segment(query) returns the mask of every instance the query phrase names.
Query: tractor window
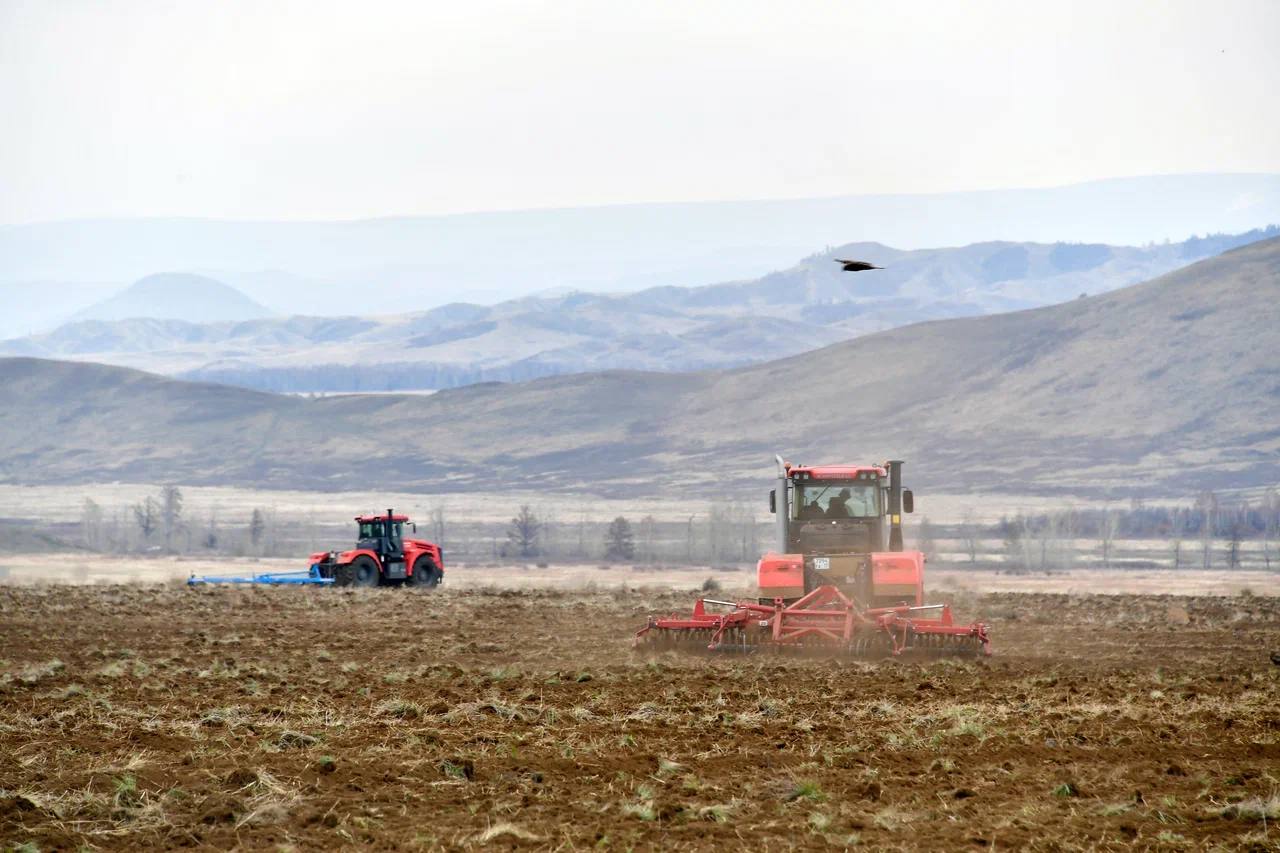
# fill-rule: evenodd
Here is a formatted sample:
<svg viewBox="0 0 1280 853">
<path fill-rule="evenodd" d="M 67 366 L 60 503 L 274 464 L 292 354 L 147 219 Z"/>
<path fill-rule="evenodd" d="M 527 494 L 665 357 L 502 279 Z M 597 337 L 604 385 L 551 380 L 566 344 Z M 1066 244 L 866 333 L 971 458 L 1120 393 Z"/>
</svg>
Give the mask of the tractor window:
<svg viewBox="0 0 1280 853">
<path fill-rule="evenodd" d="M 378 520 L 377 521 L 363 522 L 359 522 L 359 539 L 365 539 L 380 538 L 384 536 L 384 532 L 385 522 Z M 391 525 L 394 538 L 400 539 L 403 538 L 403 522 L 397 521 Z"/>
<path fill-rule="evenodd" d="M 880 489 L 876 483 L 862 483 L 851 481 L 824 482 L 797 483 L 793 508 L 794 517 L 800 520 L 831 518 L 874 518 L 880 515 Z"/>
</svg>

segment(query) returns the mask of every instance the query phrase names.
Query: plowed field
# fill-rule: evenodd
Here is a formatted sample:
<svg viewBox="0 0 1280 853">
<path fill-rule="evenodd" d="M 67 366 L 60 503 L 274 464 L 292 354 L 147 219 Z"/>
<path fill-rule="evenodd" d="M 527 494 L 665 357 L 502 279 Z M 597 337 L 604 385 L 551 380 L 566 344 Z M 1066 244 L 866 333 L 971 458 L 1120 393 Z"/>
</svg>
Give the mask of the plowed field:
<svg viewBox="0 0 1280 853">
<path fill-rule="evenodd" d="M 1062 596 L 1008 593 L 959 597 L 956 615 L 990 622 L 996 655 L 985 661 L 882 662 L 634 655 L 628 638 L 649 613 L 688 609 L 689 595 L 645 592 L 271 589 L 187 589 L 174 586 L 0 588 L 0 842 L 38 848 L 456 848 L 777 849 L 799 848 L 948 849 L 1277 848 L 1280 844 L 1280 670 L 1267 657 L 1280 647 L 1280 599 L 1251 597 Z"/>
</svg>

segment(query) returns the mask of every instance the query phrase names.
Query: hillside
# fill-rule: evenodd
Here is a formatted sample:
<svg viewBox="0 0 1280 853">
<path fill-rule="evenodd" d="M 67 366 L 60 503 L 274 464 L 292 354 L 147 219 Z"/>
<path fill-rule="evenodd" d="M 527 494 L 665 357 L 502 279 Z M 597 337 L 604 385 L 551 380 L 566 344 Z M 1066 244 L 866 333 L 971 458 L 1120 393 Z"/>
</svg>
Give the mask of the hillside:
<svg viewBox="0 0 1280 853">
<path fill-rule="evenodd" d="M 871 335 L 802 355 L 730 371 L 660 374 L 619 371 L 550 378 L 517 385 L 483 384 L 432 395 L 304 399 L 167 379 L 114 367 L 23 359 L 0 360 L 0 477 L 9 482 L 145 481 L 351 488 L 386 479 L 436 492 L 482 486 L 712 495 L 759 488 L 774 449 L 800 460 L 906 457 L 913 483 L 927 489 L 1022 492 L 1065 490 L 1147 496 L 1280 482 L 1280 240 L 1272 239 L 1226 253 L 1141 285 L 1032 311 L 924 323 Z"/>
<path fill-rule="evenodd" d="M 69 322 L 93 321 L 106 322 L 137 318 L 197 320 L 201 322 L 237 321 L 267 317 L 272 313 L 233 287 L 206 276 L 170 272 L 150 275 L 140 279 L 119 293 L 76 312 Z"/>
<path fill-rule="evenodd" d="M 659 287 L 628 294 L 571 293 L 507 301 L 493 306 L 458 303 L 417 314 L 338 318 L 291 317 L 228 322 L 143 319 L 67 325 L 52 333 L 0 343 L 0 354 L 76 359 L 128 366 L 173 376 L 289 392 L 436 389 L 487 381 L 519 381 L 548 376 L 612 369 L 683 371 L 730 368 L 805 352 L 861 335 L 925 320 L 978 315 L 1045 305 L 1146 280 L 1196 260 L 1280 232 L 1274 229 L 1133 248 L 1098 244 L 989 242 L 954 248 L 903 250 L 872 243 L 848 244 L 810 256 L 794 266 L 758 279 L 696 287 Z M 873 261 L 887 268 L 855 275 L 842 272 L 832 258 L 852 256 Z M 187 315 L 211 319 L 213 310 Z"/>
</svg>

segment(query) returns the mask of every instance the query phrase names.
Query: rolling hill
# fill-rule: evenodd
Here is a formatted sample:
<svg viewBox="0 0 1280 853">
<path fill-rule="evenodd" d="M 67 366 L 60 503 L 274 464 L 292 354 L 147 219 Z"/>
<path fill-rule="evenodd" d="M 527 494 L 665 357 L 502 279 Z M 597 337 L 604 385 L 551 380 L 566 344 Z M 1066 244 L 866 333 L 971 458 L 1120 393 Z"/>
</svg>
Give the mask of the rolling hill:
<svg viewBox="0 0 1280 853">
<path fill-rule="evenodd" d="M 571 293 L 514 300 L 492 306 L 458 303 L 417 314 L 339 318 L 296 317 L 213 322 L 152 318 L 173 315 L 152 313 L 113 323 L 73 323 L 48 334 L 0 343 L 0 354 L 97 361 L 187 378 L 289 392 L 436 389 L 487 381 L 512 381 L 609 369 L 679 371 L 730 368 L 800 353 L 865 334 L 924 320 L 977 315 L 1045 305 L 1142 281 L 1221 251 L 1280 233 L 1276 228 L 1139 248 L 1099 244 L 990 242 L 952 248 L 901 250 L 874 243 L 849 244 L 813 255 L 790 268 L 757 279 L 698 287 L 659 287 L 628 294 Z M 833 257 L 869 258 L 887 269 L 853 275 L 841 272 Z M 210 310 L 193 314 L 207 321 L 217 315 Z"/>
<path fill-rule="evenodd" d="M 1118 178 L 1057 187 L 909 195 L 851 195 L 806 199 L 639 204 L 585 208 L 505 211 L 344 221 L 224 221 L 189 218 L 103 219 L 0 225 L 0 305 L 37 284 L 60 295 L 57 300 L 31 300 L 15 318 L 0 313 L 0 338 L 53 330 L 76 311 L 149 274 L 170 269 L 203 274 L 233 286 L 277 314 L 332 316 L 414 313 L 454 302 L 496 303 L 550 291 L 630 292 L 652 287 L 753 279 L 784 267 L 821 246 L 874 238 L 899 247 L 959 246 L 980 241 L 1073 242 L 1140 245 L 1208 233 L 1238 233 L 1280 220 L 1280 174 L 1191 174 Z"/>
<path fill-rule="evenodd" d="M 74 324 L 83 321 L 111 322 L 137 318 L 197 320 L 203 322 L 238 321 L 269 317 L 271 312 L 231 286 L 206 276 L 171 272 L 150 275 L 140 279 L 119 293 L 76 312 L 69 321 Z"/>
<path fill-rule="evenodd" d="M 354 488 L 387 481 L 431 491 L 514 487 L 615 493 L 748 494 L 769 476 L 771 454 L 779 449 L 795 460 L 908 458 L 912 482 L 924 489 L 982 492 L 1058 492 L 1153 496 L 1276 483 L 1280 474 L 1280 239 L 1271 239 L 1225 253 L 1140 285 L 1044 308 L 905 326 L 792 357 L 734 370 L 670 374 L 618 371 L 548 378 L 515 385 L 481 384 L 425 396 L 288 397 L 212 384 L 177 381 L 117 367 L 19 358 L 0 360 L 0 478 L 9 482 L 167 481 L 276 487 Z"/>
</svg>

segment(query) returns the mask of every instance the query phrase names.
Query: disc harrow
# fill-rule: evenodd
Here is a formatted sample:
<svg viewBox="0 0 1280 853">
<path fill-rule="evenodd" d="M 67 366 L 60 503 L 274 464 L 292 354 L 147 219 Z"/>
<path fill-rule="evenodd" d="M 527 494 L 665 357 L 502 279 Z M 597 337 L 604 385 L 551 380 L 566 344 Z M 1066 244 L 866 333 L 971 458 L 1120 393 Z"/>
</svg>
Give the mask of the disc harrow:
<svg viewBox="0 0 1280 853">
<path fill-rule="evenodd" d="M 779 599 L 770 604 L 700 598 L 689 616 L 651 617 L 634 638 L 637 649 L 656 652 L 670 650 L 839 656 L 865 658 L 987 656 L 991 654 L 986 623 L 955 625 L 949 605 L 936 605 L 865 608 L 833 586 L 822 586 L 790 605 Z M 726 608 L 716 613 L 707 607 Z"/>
</svg>

